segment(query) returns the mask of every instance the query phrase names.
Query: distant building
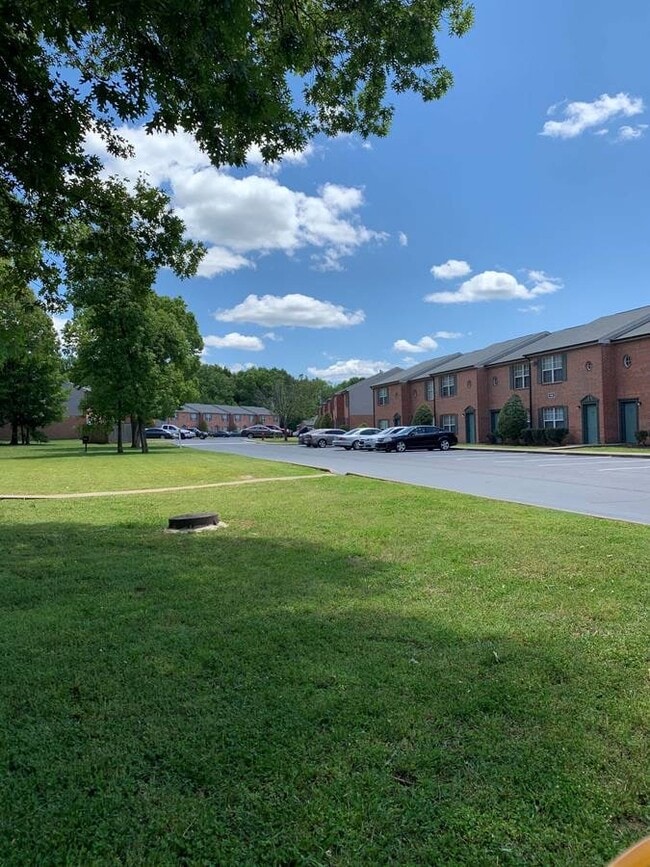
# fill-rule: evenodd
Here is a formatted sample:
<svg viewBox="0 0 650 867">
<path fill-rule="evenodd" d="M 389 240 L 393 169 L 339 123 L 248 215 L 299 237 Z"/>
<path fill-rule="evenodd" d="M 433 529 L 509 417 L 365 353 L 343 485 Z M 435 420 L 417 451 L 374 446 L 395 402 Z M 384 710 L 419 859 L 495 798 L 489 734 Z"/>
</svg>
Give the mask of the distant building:
<svg viewBox="0 0 650 867">
<path fill-rule="evenodd" d="M 253 424 L 278 424 L 278 416 L 267 408 L 256 406 L 240 406 L 190 403 L 184 405 L 171 417 L 161 420 L 165 422 L 170 422 L 182 427 L 199 427 L 203 422 L 208 430 L 227 430 L 240 429 Z"/>
<path fill-rule="evenodd" d="M 356 427 L 373 425 L 373 387 L 374 383 L 388 376 L 396 375 L 401 372 L 403 368 L 395 367 L 388 371 L 379 373 L 338 391 L 329 398 L 321 403 L 319 411 L 320 415 L 329 414 L 335 427 L 347 427 L 351 429 Z"/>
</svg>

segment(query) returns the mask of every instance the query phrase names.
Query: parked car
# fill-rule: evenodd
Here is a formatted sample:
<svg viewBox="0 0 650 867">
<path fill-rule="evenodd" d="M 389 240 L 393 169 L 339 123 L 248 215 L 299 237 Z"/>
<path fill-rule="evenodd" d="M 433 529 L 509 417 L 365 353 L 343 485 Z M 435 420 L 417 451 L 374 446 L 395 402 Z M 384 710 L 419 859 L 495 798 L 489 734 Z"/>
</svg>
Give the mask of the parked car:
<svg viewBox="0 0 650 867">
<path fill-rule="evenodd" d="M 169 439 L 173 439 L 174 435 L 170 431 L 166 430 L 161 427 L 153 427 L 145 429 L 145 438 Z"/>
<path fill-rule="evenodd" d="M 206 439 L 208 435 L 207 431 L 204 431 L 197 427 L 193 427 L 188 429 L 191 432 L 198 438 L 202 439 Z"/>
<path fill-rule="evenodd" d="M 346 432 L 341 429 L 314 429 L 308 434 L 309 438 L 309 442 L 306 442 L 306 445 L 315 447 L 324 448 L 332 444 L 335 438 L 346 433 Z"/>
<path fill-rule="evenodd" d="M 381 433 L 380 429 L 372 427 L 359 427 L 335 438 L 333 442 L 333 446 L 341 447 L 347 450 L 360 450 L 362 441 L 364 436 L 371 436 L 377 433 Z"/>
<path fill-rule="evenodd" d="M 191 431 L 185 428 L 180 428 L 175 425 L 166 423 L 159 426 L 163 429 L 170 432 L 172 436 L 177 438 L 186 439 L 195 437 L 195 434 Z"/>
<path fill-rule="evenodd" d="M 457 438 L 454 433 L 432 425 L 406 426 L 399 431 L 385 435 L 377 440 L 375 447 L 378 450 L 403 452 L 407 450 L 418 449 L 424 449 L 433 450 L 435 447 L 444 451 L 457 444 Z"/>
<path fill-rule="evenodd" d="M 208 432 L 209 436 L 214 437 L 228 437 L 232 434 L 225 430 L 215 429 Z"/>
<path fill-rule="evenodd" d="M 241 436 L 249 439 L 258 438 L 270 438 L 282 436 L 282 432 L 279 428 L 275 429 L 267 425 L 258 424 L 249 426 L 241 430 Z"/>
<path fill-rule="evenodd" d="M 298 435 L 298 443 L 302 445 L 309 446 L 311 443 L 311 434 L 313 429 L 305 430 Z"/>
<path fill-rule="evenodd" d="M 396 427 L 388 428 L 381 430 L 377 433 L 368 436 L 364 436 L 361 440 L 360 449 L 365 450 L 374 450 L 379 439 L 388 435 L 394 432 L 401 431 L 404 426 L 398 426 Z"/>
<path fill-rule="evenodd" d="M 313 430 L 313 425 L 301 425 L 293 432 L 292 436 L 298 437 Z"/>
</svg>

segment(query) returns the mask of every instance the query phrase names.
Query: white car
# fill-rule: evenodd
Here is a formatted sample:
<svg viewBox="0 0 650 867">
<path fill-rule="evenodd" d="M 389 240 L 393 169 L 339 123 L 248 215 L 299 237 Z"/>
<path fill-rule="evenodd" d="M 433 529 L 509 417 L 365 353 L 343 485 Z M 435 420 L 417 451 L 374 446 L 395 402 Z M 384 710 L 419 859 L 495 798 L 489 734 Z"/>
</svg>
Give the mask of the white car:
<svg viewBox="0 0 650 867">
<path fill-rule="evenodd" d="M 380 430 L 376 433 L 362 438 L 359 448 L 366 450 L 374 450 L 378 439 L 382 437 L 402 430 L 404 426 L 399 426 Z"/>
<path fill-rule="evenodd" d="M 379 428 L 369 427 L 358 427 L 342 435 L 337 436 L 333 441 L 332 445 L 344 448 L 346 450 L 359 450 L 364 437 L 368 437 L 378 433 L 382 433 Z"/>
</svg>

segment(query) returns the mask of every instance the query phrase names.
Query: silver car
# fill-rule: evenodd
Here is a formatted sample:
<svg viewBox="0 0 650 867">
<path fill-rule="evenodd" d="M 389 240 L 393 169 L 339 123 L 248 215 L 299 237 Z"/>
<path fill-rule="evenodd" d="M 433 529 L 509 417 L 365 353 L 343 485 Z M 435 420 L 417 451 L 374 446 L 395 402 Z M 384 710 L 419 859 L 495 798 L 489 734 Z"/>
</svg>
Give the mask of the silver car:
<svg viewBox="0 0 650 867">
<path fill-rule="evenodd" d="M 331 444 L 336 437 L 346 433 L 343 429 L 316 429 L 309 432 L 309 439 L 305 439 L 306 445 L 314 447 L 324 448 Z"/>
<path fill-rule="evenodd" d="M 374 450 L 378 439 L 384 436 L 392 434 L 401 431 L 404 426 L 398 426 L 381 430 L 377 433 L 363 437 L 359 448 L 366 450 Z"/>
<path fill-rule="evenodd" d="M 382 433 L 379 428 L 369 427 L 358 427 L 342 435 L 335 438 L 332 445 L 344 448 L 346 450 L 358 450 L 362 447 L 361 444 L 364 437 L 372 436 L 377 433 Z"/>
</svg>

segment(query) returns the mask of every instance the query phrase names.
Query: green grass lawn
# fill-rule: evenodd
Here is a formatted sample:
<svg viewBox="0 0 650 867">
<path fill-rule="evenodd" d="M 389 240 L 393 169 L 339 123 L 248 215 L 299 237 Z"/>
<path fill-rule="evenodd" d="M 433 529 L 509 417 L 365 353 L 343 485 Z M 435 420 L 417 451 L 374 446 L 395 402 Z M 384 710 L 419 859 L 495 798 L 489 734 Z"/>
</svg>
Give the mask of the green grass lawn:
<svg viewBox="0 0 650 867">
<path fill-rule="evenodd" d="M 357 478 L 332 476 L 316 483 L 310 480 L 86 501 L 4 501 L 0 526 L 0 758 L 0 864 L 418 865 L 601 865 L 648 830 L 647 650 L 650 528 Z M 153 488 L 168 481 L 175 461 L 198 462 L 193 476 L 259 472 L 257 460 L 163 450 L 123 459 L 133 474 Z M 163 532 L 169 514 L 216 509 L 228 527 L 211 533 L 172 536 Z M 13 453 L 36 485 L 42 451 L 36 447 Z M 86 483 L 94 488 L 93 465 L 105 480 L 104 458 L 87 458 Z M 13 457 L 3 454 L 2 467 L 14 478 Z"/>
<path fill-rule="evenodd" d="M 144 455 L 137 449 L 125 448 L 124 454 L 118 456 L 115 445 L 89 445 L 87 454 L 79 441 L 60 441 L 52 443 L 27 447 L 0 446 L 0 494 L 66 493 L 88 491 L 113 491 L 234 481 L 255 478 L 318 474 L 317 470 L 274 462 L 242 461 L 240 457 L 198 450 L 165 441 L 150 441 L 148 454 Z"/>
</svg>

